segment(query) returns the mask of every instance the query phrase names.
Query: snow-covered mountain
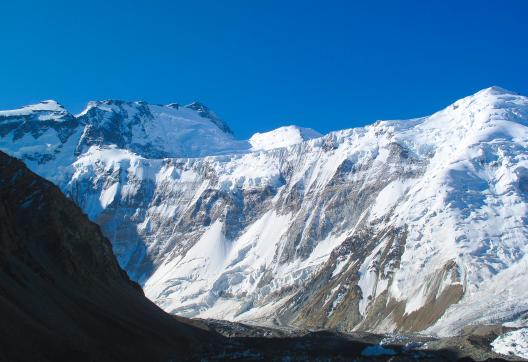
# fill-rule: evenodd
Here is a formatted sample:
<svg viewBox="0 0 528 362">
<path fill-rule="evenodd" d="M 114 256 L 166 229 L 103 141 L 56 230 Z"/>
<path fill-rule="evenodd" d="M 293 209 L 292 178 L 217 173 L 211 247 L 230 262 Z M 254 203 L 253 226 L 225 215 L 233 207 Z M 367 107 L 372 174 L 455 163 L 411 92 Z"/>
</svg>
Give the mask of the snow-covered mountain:
<svg viewBox="0 0 528 362">
<path fill-rule="evenodd" d="M 528 308 L 528 255 L 528 98 L 493 86 L 461 100 L 431 116 L 405 121 L 381 121 L 367 127 L 344 130 L 320 136 L 317 132 L 291 126 L 252 136 L 249 141 L 236 140 L 225 123 L 204 106 L 196 103 L 186 106 L 113 101 L 91 102 L 85 111 L 74 117 L 52 100 L 13 111 L 0 112 L 0 149 L 25 160 L 31 169 L 58 184 L 101 227 L 110 240 L 121 265 L 142 284 L 148 297 L 169 312 L 190 316 L 315 327 L 383 331 L 405 330 L 452 334 L 467 324 L 526 320 Z"/>
<path fill-rule="evenodd" d="M 249 140 L 252 151 L 267 150 L 283 147 L 287 147 L 308 140 L 322 136 L 320 133 L 312 129 L 293 126 L 286 126 L 267 132 L 254 134 Z"/>
</svg>

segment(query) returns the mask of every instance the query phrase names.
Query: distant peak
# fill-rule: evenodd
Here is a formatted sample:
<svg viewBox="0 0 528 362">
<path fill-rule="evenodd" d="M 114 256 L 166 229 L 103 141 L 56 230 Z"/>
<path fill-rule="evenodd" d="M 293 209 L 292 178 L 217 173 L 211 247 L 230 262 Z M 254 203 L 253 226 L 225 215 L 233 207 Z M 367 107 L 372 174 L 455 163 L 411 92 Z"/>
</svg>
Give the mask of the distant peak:
<svg viewBox="0 0 528 362">
<path fill-rule="evenodd" d="M 526 98 L 519 94 L 519 93 L 508 90 L 499 86 L 492 86 L 483 89 L 473 94 L 460 99 L 456 101 L 452 104 L 446 109 L 456 109 L 460 107 L 473 107 L 476 101 L 481 105 L 479 106 L 503 107 L 507 106 L 507 103 L 503 103 L 504 97 L 519 97 Z"/>
<path fill-rule="evenodd" d="M 211 112 L 207 106 L 202 103 L 197 101 L 194 101 L 184 107 L 197 111 Z"/>
<path fill-rule="evenodd" d="M 44 100 L 37 104 L 38 105 L 40 105 L 47 110 L 61 110 L 66 109 L 60 103 L 55 100 L 51 99 L 47 100 Z"/>
<path fill-rule="evenodd" d="M 140 108 L 145 107 L 149 105 L 146 101 L 141 100 L 133 101 L 128 101 L 117 99 L 108 99 L 104 100 L 95 100 L 89 101 L 83 111 L 75 116 L 78 117 L 85 115 L 91 110 L 95 108 L 103 109 L 105 111 L 111 111 L 120 112 L 120 108 L 124 106 L 135 108 Z"/>
<path fill-rule="evenodd" d="M 120 106 L 124 105 L 135 106 L 139 105 L 140 106 L 144 106 L 149 104 L 149 103 L 143 100 L 130 101 L 118 99 L 105 99 L 107 100 L 88 101 L 88 106 L 110 105 Z"/>
<path fill-rule="evenodd" d="M 276 128 L 268 132 L 260 133 L 255 133 L 249 140 L 253 151 L 262 150 L 267 150 L 277 148 L 286 147 L 306 141 L 315 138 L 321 137 L 323 135 L 310 128 L 305 128 L 293 125 Z"/>
<path fill-rule="evenodd" d="M 233 134 L 233 132 L 226 123 L 222 120 L 212 111 L 208 107 L 202 103 L 197 101 L 193 101 L 193 102 L 189 104 L 184 106 L 185 108 L 193 110 L 197 112 L 201 117 L 209 119 L 213 123 L 218 127 L 224 132 L 229 134 Z"/>
<path fill-rule="evenodd" d="M 85 108 L 80 114 L 80 115 L 84 114 L 88 111 L 93 108 L 104 106 L 119 106 L 126 103 L 126 102 L 122 100 L 112 99 L 107 99 L 105 100 L 92 100 L 88 102 Z"/>
<path fill-rule="evenodd" d="M 21 110 L 28 109 L 26 110 L 37 111 L 43 111 L 62 112 L 66 111 L 65 107 L 55 100 L 49 99 L 50 100 L 45 100 L 41 101 L 38 103 L 22 107 Z"/>
<path fill-rule="evenodd" d="M 37 115 L 38 119 L 43 120 L 49 120 L 53 119 L 57 120 L 62 119 L 66 116 L 69 116 L 69 112 L 62 105 L 56 101 L 51 99 L 49 100 L 44 100 L 34 104 L 24 106 L 21 108 L 12 110 L 0 111 L 0 116 L 9 117 L 28 116 L 33 115 Z"/>
<path fill-rule="evenodd" d="M 95 101 L 90 101 L 89 104 L 102 105 L 116 105 L 118 106 L 126 103 L 125 101 L 117 99 L 105 99 L 107 100 Z"/>
<path fill-rule="evenodd" d="M 179 103 L 174 102 L 172 103 L 166 104 L 165 107 L 178 110 L 181 106 Z"/>
<path fill-rule="evenodd" d="M 493 86 L 483 89 L 476 93 L 475 92 L 475 96 L 484 95 L 500 95 L 505 94 L 518 95 L 518 93 L 511 91 L 499 86 Z"/>
</svg>

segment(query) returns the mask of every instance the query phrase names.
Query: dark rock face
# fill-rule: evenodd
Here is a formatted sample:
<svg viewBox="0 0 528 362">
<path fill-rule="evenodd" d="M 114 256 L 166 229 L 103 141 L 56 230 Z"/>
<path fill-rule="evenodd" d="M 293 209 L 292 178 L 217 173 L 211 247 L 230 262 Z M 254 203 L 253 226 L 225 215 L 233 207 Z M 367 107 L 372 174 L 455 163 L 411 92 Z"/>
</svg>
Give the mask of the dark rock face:
<svg viewBox="0 0 528 362">
<path fill-rule="evenodd" d="M 205 340 L 206 332 L 174 320 L 144 297 L 140 287 L 129 279 L 112 254 L 111 246 L 96 224 L 90 222 L 77 206 L 63 195 L 57 187 L 32 173 L 20 161 L 0 152 L 0 360 L 12 361 L 21 360 L 57 361 L 62 360 L 177 360 L 186 357 Z"/>
</svg>

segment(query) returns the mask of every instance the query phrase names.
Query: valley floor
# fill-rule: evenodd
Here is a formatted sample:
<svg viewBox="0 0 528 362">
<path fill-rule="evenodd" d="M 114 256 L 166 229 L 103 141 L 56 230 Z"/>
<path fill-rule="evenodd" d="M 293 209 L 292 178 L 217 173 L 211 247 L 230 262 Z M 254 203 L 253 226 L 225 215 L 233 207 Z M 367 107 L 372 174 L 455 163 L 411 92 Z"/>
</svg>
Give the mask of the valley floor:
<svg viewBox="0 0 528 362">
<path fill-rule="evenodd" d="M 264 327 L 211 319 L 193 319 L 190 323 L 229 338 L 224 350 L 211 353 L 206 359 L 211 360 L 280 360 L 363 361 L 509 361 L 522 361 L 522 358 L 514 355 L 504 355 L 494 352 L 492 345 L 499 336 L 510 333 L 512 329 L 497 325 L 473 326 L 465 329 L 463 335 L 446 338 L 436 338 L 413 334 L 396 334 L 384 335 L 361 332 L 343 334 L 337 331 L 326 330 L 314 331 L 295 329 Z"/>
</svg>

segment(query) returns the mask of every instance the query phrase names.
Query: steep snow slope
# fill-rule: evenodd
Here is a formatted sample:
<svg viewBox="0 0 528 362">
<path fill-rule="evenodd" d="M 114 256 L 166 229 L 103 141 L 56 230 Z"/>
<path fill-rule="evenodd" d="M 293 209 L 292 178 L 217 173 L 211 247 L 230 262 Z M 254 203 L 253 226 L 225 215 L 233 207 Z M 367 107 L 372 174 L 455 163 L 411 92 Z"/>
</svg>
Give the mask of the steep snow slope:
<svg viewBox="0 0 528 362">
<path fill-rule="evenodd" d="M 41 163 L 28 156 L 26 143 L 17 141 L 11 132 L 0 140 L 0 148 L 24 157 L 31 167 L 58 183 L 103 229 L 112 242 L 119 261 L 132 278 L 142 283 L 148 296 L 167 311 L 184 315 L 304 326 L 378 330 L 411 330 L 450 335 L 468 323 L 512 321 L 528 312 L 528 296 L 521 286 L 526 280 L 528 243 L 526 226 L 528 181 L 528 99 L 494 86 L 459 101 L 432 116 L 406 121 L 381 121 L 367 127 L 334 132 L 322 137 L 291 127 L 253 136 L 248 143 L 239 141 L 199 112 L 182 115 L 180 106 L 160 107 L 135 103 L 116 105 L 97 104 L 76 118 L 77 130 Z M 182 130 L 195 129 L 195 121 L 216 140 L 204 148 L 195 136 L 177 138 Z M 60 172 L 50 173 L 48 166 L 59 159 L 65 160 Z M 41 147 L 40 138 L 24 134 L 34 147 Z"/>
</svg>

